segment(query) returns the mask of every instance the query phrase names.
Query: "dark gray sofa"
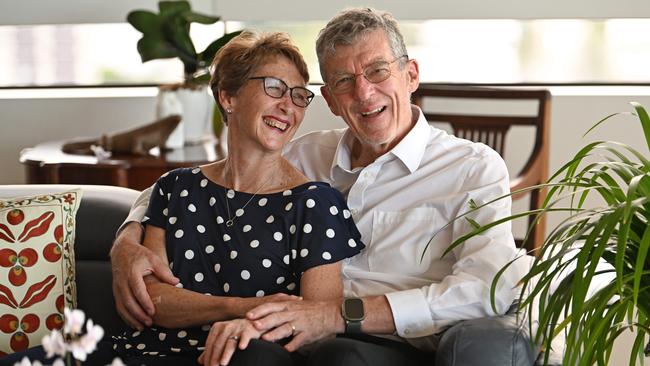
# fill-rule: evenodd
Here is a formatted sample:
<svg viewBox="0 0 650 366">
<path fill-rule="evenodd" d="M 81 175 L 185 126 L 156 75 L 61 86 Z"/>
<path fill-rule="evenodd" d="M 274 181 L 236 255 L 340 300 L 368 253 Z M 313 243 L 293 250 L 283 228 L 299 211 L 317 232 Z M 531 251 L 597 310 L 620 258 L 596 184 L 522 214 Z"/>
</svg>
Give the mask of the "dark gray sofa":
<svg viewBox="0 0 650 366">
<path fill-rule="evenodd" d="M 132 204 L 139 192 L 134 190 L 111 186 L 83 185 L 0 185 L 0 197 L 7 197 L 23 195 L 34 195 L 47 192 L 61 192 L 78 187 L 83 188 L 83 196 L 77 216 L 77 227 L 75 245 L 78 306 L 93 320 L 104 327 L 108 334 L 116 334 L 126 326 L 116 312 L 112 294 L 110 260 L 108 255 L 117 229 L 126 217 Z M 439 349 L 436 355 L 435 366 L 532 366 L 538 353 L 536 347 L 531 347 L 526 327 L 517 323 L 514 313 L 499 317 L 470 320 L 462 322 L 450 328 L 441 336 Z"/>
</svg>

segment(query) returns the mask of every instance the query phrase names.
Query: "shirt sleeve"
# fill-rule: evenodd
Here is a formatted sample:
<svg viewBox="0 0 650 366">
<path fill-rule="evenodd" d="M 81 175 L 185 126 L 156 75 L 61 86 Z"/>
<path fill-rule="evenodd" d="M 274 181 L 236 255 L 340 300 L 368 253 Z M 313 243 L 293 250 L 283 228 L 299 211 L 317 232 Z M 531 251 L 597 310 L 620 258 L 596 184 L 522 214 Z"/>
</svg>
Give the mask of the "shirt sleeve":
<svg viewBox="0 0 650 366">
<path fill-rule="evenodd" d="M 152 225 L 164 229 L 167 223 L 168 209 L 170 199 L 173 188 L 174 179 L 170 179 L 176 174 L 165 173 L 154 185 L 151 191 L 151 193 L 148 206 L 146 206 L 146 213 L 142 221 L 143 225 Z"/>
<path fill-rule="evenodd" d="M 461 320 L 491 316 L 505 313 L 515 299 L 518 281 L 524 275 L 527 268 L 525 260 L 515 262 L 500 277 L 495 294 L 496 313 L 492 308 L 490 290 L 493 278 L 508 263 L 522 253 L 515 247 L 510 224 L 504 223 L 468 240 L 448 254 L 455 256 L 451 274 L 445 277 L 442 281 L 419 288 L 388 293 L 386 297 L 390 304 L 398 335 L 405 338 L 414 338 L 434 334 Z M 490 152 L 476 158 L 460 189 L 464 193 L 461 201 L 457 202 L 457 216 L 469 210 L 469 201 L 473 200 L 479 205 L 509 193 L 509 176 L 504 162 L 496 153 Z M 487 224 L 511 214 L 511 199 L 507 197 L 490 204 L 469 215 L 472 219 L 481 224 Z M 451 238 L 447 245 L 473 229 L 468 220 L 458 219 L 438 236 Z"/>
<path fill-rule="evenodd" d="M 295 232 L 291 237 L 290 243 L 291 251 L 291 268 L 296 273 L 301 273 L 315 266 L 336 262 L 358 254 L 365 246 L 361 240 L 361 235 L 349 213 L 348 208 L 340 192 L 328 186 L 319 186 L 300 199 L 295 201 L 296 216 L 295 221 L 289 229 L 290 233 Z"/>
<path fill-rule="evenodd" d="M 131 222 L 136 222 L 141 223 L 145 215 L 151 194 L 155 184 L 146 189 L 138 196 L 133 204 L 127 217 L 118 229 L 116 233 L 116 237 L 120 233 L 127 224 Z"/>
</svg>

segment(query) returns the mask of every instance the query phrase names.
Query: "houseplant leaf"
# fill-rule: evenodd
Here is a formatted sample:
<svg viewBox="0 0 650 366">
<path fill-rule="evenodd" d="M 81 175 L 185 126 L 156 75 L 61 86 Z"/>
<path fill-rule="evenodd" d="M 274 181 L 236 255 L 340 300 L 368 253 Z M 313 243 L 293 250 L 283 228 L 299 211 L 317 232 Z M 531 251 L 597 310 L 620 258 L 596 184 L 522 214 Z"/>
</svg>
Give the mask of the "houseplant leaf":
<svg viewBox="0 0 650 366">
<path fill-rule="evenodd" d="M 158 17 L 155 13 L 145 10 L 137 10 L 128 14 L 127 18 L 127 22 L 131 24 L 136 29 L 144 34 L 156 33 L 160 31 L 160 21 Z"/>
<path fill-rule="evenodd" d="M 168 45 L 162 38 L 152 35 L 145 35 L 138 41 L 137 48 L 143 62 L 144 62 L 156 59 L 173 58 L 177 57 L 178 54 L 176 50 Z"/>
<path fill-rule="evenodd" d="M 579 150 L 573 158 L 554 173 L 545 185 L 548 192 L 541 209 L 514 214 L 491 223 L 472 222 L 470 232 L 460 237 L 449 246 L 447 253 L 473 236 L 504 222 L 533 215 L 537 218 L 550 212 L 565 212 L 569 214 L 547 236 L 529 272 L 522 280 L 520 303 L 531 327 L 536 310 L 539 327 L 533 337 L 536 343 L 549 347 L 554 337 L 564 333 L 566 342 L 563 365 L 608 365 L 614 342 L 625 330 L 632 329 L 638 332 L 630 350 L 630 365 L 641 362 L 650 345 L 644 347 L 650 334 L 650 255 L 650 166 L 648 156 L 650 149 L 650 119 L 644 107 L 637 103 L 632 103 L 649 152 L 642 153 L 620 142 L 598 141 L 589 143 Z M 471 210 L 453 219 L 452 223 L 481 208 L 510 195 L 506 195 L 481 205 L 469 204 Z M 618 112 L 598 121 L 587 133 L 606 121 L 611 121 L 615 116 L 631 114 Z M 597 197 L 602 204 L 593 208 L 585 208 L 588 197 Z M 493 299 L 499 277 L 503 275 L 505 268 L 497 273 L 490 290 Z M 542 361 L 549 362 L 548 353 Z"/>
<path fill-rule="evenodd" d="M 201 14 L 190 11 L 185 11 L 182 15 L 185 20 L 189 23 L 194 22 L 202 24 L 212 24 L 220 20 L 220 17 Z"/>
<path fill-rule="evenodd" d="M 199 54 L 199 59 L 206 64 L 210 64 L 212 61 L 217 51 L 227 43 L 234 37 L 240 34 L 242 31 L 231 32 L 226 34 L 218 39 L 214 41 L 209 45 L 208 45 L 204 51 Z"/>
<path fill-rule="evenodd" d="M 180 1 L 159 1 L 158 5 L 161 16 L 165 17 L 169 17 L 171 14 L 178 13 L 191 10 L 191 4 L 187 1 L 182 0 Z"/>
</svg>

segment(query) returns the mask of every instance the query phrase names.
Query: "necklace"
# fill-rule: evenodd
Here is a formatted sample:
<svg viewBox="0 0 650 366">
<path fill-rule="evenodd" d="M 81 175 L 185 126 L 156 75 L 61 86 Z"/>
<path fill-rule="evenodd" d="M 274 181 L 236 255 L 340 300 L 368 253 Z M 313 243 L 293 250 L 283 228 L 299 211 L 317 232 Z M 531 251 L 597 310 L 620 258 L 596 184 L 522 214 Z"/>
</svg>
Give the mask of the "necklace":
<svg viewBox="0 0 650 366">
<path fill-rule="evenodd" d="M 235 216 L 231 216 L 229 206 L 229 202 L 228 191 L 224 186 L 224 190 L 226 195 L 226 203 L 228 216 L 228 220 L 226 222 L 226 226 L 231 228 L 234 224 L 234 221 L 237 217 L 242 215 L 245 208 L 268 182 L 270 181 L 273 176 L 271 176 L 258 188 L 247 202 L 240 208 L 235 211 Z M 241 212 L 241 214 L 237 213 Z"/>
</svg>

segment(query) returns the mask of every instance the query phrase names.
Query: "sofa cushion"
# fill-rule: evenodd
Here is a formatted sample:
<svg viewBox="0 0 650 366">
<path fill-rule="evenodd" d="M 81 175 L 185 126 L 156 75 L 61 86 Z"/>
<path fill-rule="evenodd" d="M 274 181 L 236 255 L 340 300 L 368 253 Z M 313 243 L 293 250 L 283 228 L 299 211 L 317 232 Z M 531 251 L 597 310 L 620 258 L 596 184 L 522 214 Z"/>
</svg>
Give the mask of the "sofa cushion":
<svg viewBox="0 0 650 366">
<path fill-rule="evenodd" d="M 41 338 L 52 330 L 62 326 L 63 307 L 76 308 L 75 266 L 74 245 L 75 238 L 76 214 L 81 198 L 81 190 L 73 190 L 64 193 L 48 194 L 0 199 L 0 352 L 10 353 L 40 344 Z"/>
<path fill-rule="evenodd" d="M 83 192 L 83 199 L 77 214 L 77 227 L 75 239 L 75 251 L 77 302 L 77 307 L 85 312 L 87 317 L 93 319 L 94 323 L 102 326 L 107 334 L 120 334 L 126 326 L 116 312 L 111 286 L 111 265 L 109 259 L 109 252 L 117 230 L 127 216 L 131 206 L 140 193 L 128 188 L 112 186 L 89 185 L 31 184 L 29 185 L 0 185 L 0 197 L 7 197 L 21 195 L 35 195 L 47 192 L 63 192 L 79 187 Z"/>
</svg>

